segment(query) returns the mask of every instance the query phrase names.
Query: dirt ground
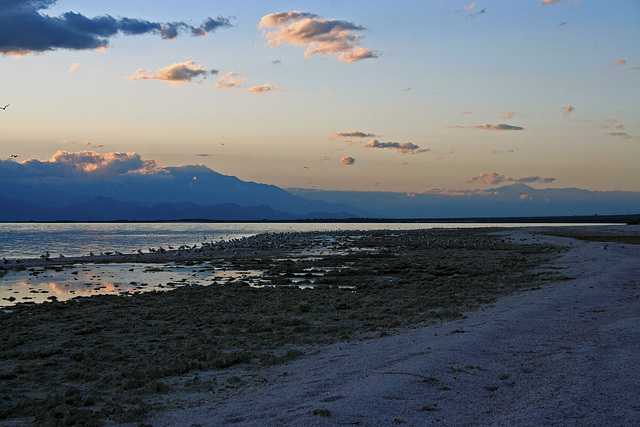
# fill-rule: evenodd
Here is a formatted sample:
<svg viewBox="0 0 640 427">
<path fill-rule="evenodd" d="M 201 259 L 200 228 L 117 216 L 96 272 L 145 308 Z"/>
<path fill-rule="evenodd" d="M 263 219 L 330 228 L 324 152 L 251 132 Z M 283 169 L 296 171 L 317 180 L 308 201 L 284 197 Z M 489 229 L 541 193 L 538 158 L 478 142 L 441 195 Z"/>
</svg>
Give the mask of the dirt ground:
<svg viewBox="0 0 640 427">
<path fill-rule="evenodd" d="M 237 372 L 257 372 L 263 367 L 290 361 L 319 345 L 381 337 L 395 331 L 444 322 L 515 291 L 533 289 L 563 278 L 562 272 L 544 267 L 567 249 L 559 246 L 528 241 L 514 241 L 489 229 L 434 230 L 300 233 L 260 235 L 194 258 L 182 257 L 183 263 L 206 262 L 212 266 L 231 262 L 236 270 L 265 270 L 260 281 L 226 280 L 209 286 L 188 286 L 165 292 L 150 292 L 127 296 L 102 296 L 24 305 L 0 312 L 0 424 L 85 425 L 144 423 L 150 413 L 161 410 L 172 397 L 182 393 L 205 393 L 223 395 L 247 385 Z M 217 373 L 205 382 L 199 379 L 202 372 Z"/>
</svg>

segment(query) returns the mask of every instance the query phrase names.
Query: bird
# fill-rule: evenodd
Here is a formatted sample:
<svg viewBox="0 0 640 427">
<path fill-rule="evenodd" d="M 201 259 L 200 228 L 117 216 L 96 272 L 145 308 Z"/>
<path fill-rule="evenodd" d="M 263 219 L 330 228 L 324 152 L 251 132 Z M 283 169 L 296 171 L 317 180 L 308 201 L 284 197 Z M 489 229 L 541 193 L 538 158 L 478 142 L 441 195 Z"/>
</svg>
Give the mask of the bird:
<svg viewBox="0 0 640 427">
<path fill-rule="evenodd" d="M 6 108 L 11 104 L 7 104 L 3 107 L 0 107 L 0 109 L 5 110 L 6 110 Z"/>
</svg>

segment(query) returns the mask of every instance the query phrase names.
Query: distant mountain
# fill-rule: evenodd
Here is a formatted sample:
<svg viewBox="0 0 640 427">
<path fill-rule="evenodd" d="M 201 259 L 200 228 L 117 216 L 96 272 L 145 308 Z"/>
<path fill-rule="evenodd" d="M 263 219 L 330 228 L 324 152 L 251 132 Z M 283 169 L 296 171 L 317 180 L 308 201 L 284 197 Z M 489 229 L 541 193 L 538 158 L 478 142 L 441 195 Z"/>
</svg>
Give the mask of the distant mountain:
<svg viewBox="0 0 640 427">
<path fill-rule="evenodd" d="M 591 215 L 620 215 L 640 213 L 640 192 L 624 191 L 591 191 L 574 188 L 562 188 L 536 189 L 525 184 L 517 183 L 496 188 L 481 190 L 437 190 L 420 193 L 323 191 L 300 189 L 288 189 L 292 194 L 310 199 L 335 203 L 349 203 L 369 212 L 373 217 L 384 218 L 444 218 L 560 216 Z"/>
<path fill-rule="evenodd" d="M 98 198 L 62 207 L 48 206 L 41 206 L 19 201 L 0 198 L 0 221 L 156 221 L 195 220 L 240 221 L 279 220 L 328 219 L 342 219 L 353 218 L 355 215 L 345 212 L 312 212 L 301 215 L 275 210 L 266 205 L 246 207 L 231 203 L 212 205 L 203 205 L 185 202 L 181 203 L 161 203 L 150 206 L 141 206 L 137 204 L 128 202 L 122 202 L 106 197 Z"/>
<path fill-rule="evenodd" d="M 368 216 L 369 213 L 346 204 L 311 200 L 293 195 L 277 186 L 244 181 L 232 176 L 222 175 L 202 165 L 193 165 L 163 168 L 153 173 L 125 173 L 106 176 L 76 173 L 43 175 L 40 170 L 35 171 L 15 162 L 0 162 L 0 187 L 3 191 L 0 195 L 0 219 L 5 221 L 53 218 L 65 220 L 81 220 L 78 218 L 129 219 L 143 220 L 188 219 L 194 218 L 231 220 L 266 219 L 337 218 Z"/>
<path fill-rule="evenodd" d="M 283 189 L 276 186 L 245 181 L 218 173 L 202 165 L 190 165 L 174 167 L 159 167 L 133 153 L 112 153 L 108 155 L 92 152 L 69 153 L 59 151 L 51 161 L 29 160 L 21 163 L 9 160 L 0 160 L 0 221 L 55 220 L 95 221 L 118 220 L 179 220 L 194 219 L 217 220 L 265 220 L 375 218 L 443 218 L 623 215 L 640 213 L 640 192 L 622 191 L 591 191 L 575 188 L 555 188 L 539 189 L 520 183 L 487 189 L 454 189 L 432 190 L 417 193 L 328 191 L 301 189 Z"/>
</svg>

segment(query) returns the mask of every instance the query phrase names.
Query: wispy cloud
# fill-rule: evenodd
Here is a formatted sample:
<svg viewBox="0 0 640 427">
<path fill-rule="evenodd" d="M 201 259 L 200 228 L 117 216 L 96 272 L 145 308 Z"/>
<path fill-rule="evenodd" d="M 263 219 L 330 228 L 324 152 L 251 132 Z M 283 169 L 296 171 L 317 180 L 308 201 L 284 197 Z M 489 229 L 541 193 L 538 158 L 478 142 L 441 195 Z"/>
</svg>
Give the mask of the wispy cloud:
<svg viewBox="0 0 640 427">
<path fill-rule="evenodd" d="M 241 85 L 247 78 L 238 77 L 238 75 L 234 70 L 222 76 L 218 77 L 218 81 L 214 87 L 220 89 L 236 88 L 241 87 Z"/>
<path fill-rule="evenodd" d="M 559 3 L 564 2 L 568 2 L 572 4 L 570 5 L 576 5 L 582 0 L 542 0 L 542 4 L 545 5 L 550 5 Z"/>
<path fill-rule="evenodd" d="M 627 133 L 621 132 L 607 132 L 603 135 L 610 137 L 617 137 L 625 139 L 638 139 L 638 137 L 629 135 Z"/>
<path fill-rule="evenodd" d="M 355 159 L 353 157 L 349 156 L 343 156 L 342 158 L 341 156 L 340 162 L 344 165 L 352 165 L 355 163 Z"/>
<path fill-rule="evenodd" d="M 627 61 L 624 59 L 620 59 L 616 61 L 615 64 L 619 66 L 623 66 L 626 65 Z"/>
<path fill-rule="evenodd" d="M 475 9 L 477 5 L 475 2 L 474 2 L 469 5 L 458 8 L 457 8 L 455 12 L 457 13 L 466 12 Z"/>
<path fill-rule="evenodd" d="M 519 151 L 519 147 L 515 147 L 510 149 L 504 150 L 492 150 L 491 152 L 492 154 L 513 153 Z"/>
<path fill-rule="evenodd" d="M 545 184 L 550 183 L 556 180 L 555 178 L 543 178 L 539 176 L 528 176 L 520 178 L 511 178 L 493 171 L 494 172 L 483 172 L 476 176 L 471 177 L 466 181 L 469 183 L 481 183 L 493 185 L 505 182 L 530 183 L 534 183 Z"/>
<path fill-rule="evenodd" d="M 502 131 L 511 131 L 524 130 L 524 128 L 522 127 L 503 124 L 491 125 L 493 124 L 482 124 L 484 125 L 465 126 L 457 125 L 453 125 L 445 126 L 446 129 L 468 129 L 481 130 Z"/>
<path fill-rule="evenodd" d="M 410 142 L 405 142 L 401 143 L 395 142 L 381 142 L 373 138 L 372 140 L 361 146 L 367 148 L 374 148 L 393 149 L 398 151 L 403 154 L 415 154 L 422 153 L 430 151 L 430 149 L 422 149 L 417 145 Z"/>
<path fill-rule="evenodd" d="M 511 119 L 517 115 L 519 113 L 513 112 L 506 112 L 502 117 L 502 118 L 507 119 Z"/>
<path fill-rule="evenodd" d="M 505 124 L 499 124 L 495 125 L 489 124 L 484 124 L 482 125 L 478 125 L 470 127 L 473 129 L 483 130 L 500 131 L 525 130 L 524 129 L 524 128 L 518 126 L 514 126 Z"/>
<path fill-rule="evenodd" d="M 88 141 L 85 141 L 81 144 L 83 145 L 96 148 L 102 148 L 104 147 L 103 144 L 94 144 Z M 75 146 L 79 144 L 74 141 L 63 140 L 59 142 L 64 145 L 68 145 Z"/>
<path fill-rule="evenodd" d="M 70 73 L 76 70 L 80 65 L 80 63 L 75 63 L 71 65 L 72 66 L 68 69 L 68 73 L 69 71 Z"/>
<path fill-rule="evenodd" d="M 109 44 L 109 39 L 119 34 L 129 35 L 152 34 L 159 34 L 162 38 L 170 40 L 176 38 L 181 31 L 196 36 L 202 36 L 221 28 L 227 28 L 232 26 L 229 19 L 224 17 L 208 18 L 198 27 L 182 22 L 174 22 L 164 23 L 124 17 L 116 18 L 106 15 L 90 18 L 76 12 L 66 12 L 57 18 L 43 14 L 42 11 L 57 3 L 57 0 L 3 0 L 0 4 L 0 54 L 20 55 L 32 52 L 44 52 L 59 49 L 68 49 L 77 50 L 107 48 Z"/>
<path fill-rule="evenodd" d="M 332 133 L 329 139 L 332 140 L 339 138 L 344 138 L 348 139 L 355 138 L 372 138 L 379 137 L 379 135 L 358 131 L 348 131 L 346 132 L 336 132 Z"/>
<path fill-rule="evenodd" d="M 305 58 L 316 55 L 327 55 L 335 57 L 338 61 L 350 63 L 370 58 L 377 58 L 378 52 L 360 46 L 362 36 L 356 32 L 365 31 L 364 27 L 345 21 L 333 19 L 325 19 L 311 13 L 297 11 L 276 13 L 263 16 L 258 25 L 263 30 L 263 37 L 268 38 L 267 46 L 276 47 L 282 44 L 287 44 L 297 46 L 307 46 L 305 53 Z"/>
<path fill-rule="evenodd" d="M 556 180 L 556 178 L 544 178 L 537 176 L 528 176 L 524 177 L 515 179 L 515 182 L 522 183 L 538 183 L 545 184 L 550 183 Z"/>
<path fill-rule="evenodd" d="M 254 93 L 281 92 L 283 91 L 283 89 L 279 87 L 273 85 L 269 83 L 266 83 L 260 86 L 254 86 L 248 89 L 247 88 L 247 92 Z"/>
<path fill-rule="evenodd" d="M 567 105 L 569 106 L 562 107 L 562 109 L 561 109 L 564 114 L 570 114 L 576 109 L 571 105 Z"/>
<path fill-rule="evenodd" d="M 198 83 L 197 81 L 193 81 L 193 79 L 200 78 L 204 79 L 209 74 L 217 74 L 218 70 L 213 70 L 209 71 L 201 65 L 197 64 L 193 61 L 190 61 L 182 63 L 175 63 L 169 66 L 156 70 L 155 75 L 149 70 L 140 69 L 136 71 L 130 76 L 127 77 L 132 81 L 143 80 L 159 80 L 168 82 L 174 86 L 178 86 L 183 83 Z"/>
</svg>

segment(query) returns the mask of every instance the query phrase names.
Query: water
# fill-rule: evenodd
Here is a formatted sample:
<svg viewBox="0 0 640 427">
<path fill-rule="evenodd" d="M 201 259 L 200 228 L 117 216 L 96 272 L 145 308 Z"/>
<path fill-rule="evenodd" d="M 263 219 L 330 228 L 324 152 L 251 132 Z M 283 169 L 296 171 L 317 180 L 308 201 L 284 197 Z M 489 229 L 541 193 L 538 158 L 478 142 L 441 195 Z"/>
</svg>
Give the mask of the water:
<svg viewBox="0 0 640 427">
<path fill-rule="evenodd" d="M 354 230 L 388 229 L 397 230 L 440 228 L 550 226 L 555 224 L 507 224 L 465 223 L 0 223 L 0 256 L 8 259 L 17 258 L 36 258 L 48 251 L 52 257 L 62 254 L 66 256 L 79 256 L 109 251 L 119 251 L 125 253 L 136 253 L 139 248 L 146 252 L 151 248 L 186 245 L 245 237 L 266 232 Z"/>
<path fill-rule="evenodd" d="M 467 223 L 463 224 L 441 223 L 0 223 L 0 256 L 10 260 L 18 258 L 36 258 L 48 251 L 53 259 L 60 254 L 67 256 L 80 256 L 95 253 L 119 251 L 125 253 L 135 253 L 141 248 L 145 253 L 150 248 L 165 248 L 246 237 L 261 233 L 273 232 L 359 230 L 387 229 L 398 230 L 433 228 L 452 228 L 530 226 L 547 226 L 551 224 L 503 224 Z M 212 266 L 205 263 L 187 267 L 166 263 L 162 264 L 81 264 L 64 268 L 32 268 L 21 271 L 11 271 L 0 277 L 0 307 L 6 307 L 22 302 L 40 303 L 52 299 L 65 300 L 79 296 L 89 296 L 99 294 L 129 294 L 154 290 L 166 290 L 190 284 L 211 284 L 241 278 L 259 282 L 261 272 L 235 271 L 224 266 Z"/>
</svg>

